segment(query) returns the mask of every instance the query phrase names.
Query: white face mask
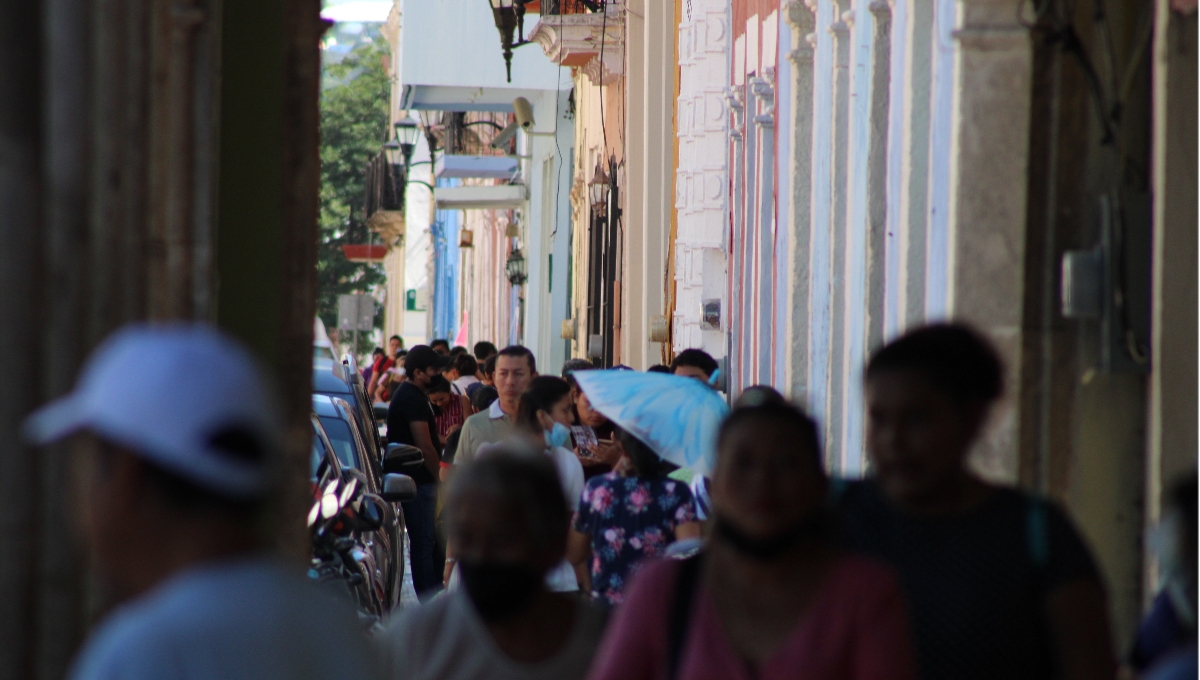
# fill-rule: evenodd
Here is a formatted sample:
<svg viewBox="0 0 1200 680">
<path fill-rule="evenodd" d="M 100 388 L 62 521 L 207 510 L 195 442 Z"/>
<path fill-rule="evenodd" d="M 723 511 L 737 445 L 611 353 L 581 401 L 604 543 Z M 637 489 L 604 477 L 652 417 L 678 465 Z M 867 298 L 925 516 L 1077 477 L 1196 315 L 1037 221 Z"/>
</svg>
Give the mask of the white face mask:
<svg viewBox="0 0 1200 680">
<path fill-rule="evenodd" d="M 555 422 L 552 429 L 544 432 L 545 441 L 548 448 L 566 447 L 570 440 L 570 432 L 569 428 L 559 422 Z"/>
</svg>

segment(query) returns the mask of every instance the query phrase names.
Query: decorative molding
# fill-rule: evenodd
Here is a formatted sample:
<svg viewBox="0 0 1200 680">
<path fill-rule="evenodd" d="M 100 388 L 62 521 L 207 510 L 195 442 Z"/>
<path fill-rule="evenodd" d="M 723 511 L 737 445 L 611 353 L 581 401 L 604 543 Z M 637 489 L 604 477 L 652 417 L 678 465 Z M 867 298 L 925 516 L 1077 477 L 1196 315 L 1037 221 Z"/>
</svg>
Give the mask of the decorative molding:
<svg viewBox="0 0 1200 680">
<path fill-rule="evenodd" d="M 803 36 L 813 32 L 815 21 L 815 12 L 812 5 L 801 0 L 787 0 L 784 4 L 784 15 L 796 34 Z"/>
<path fill-rule="evenodd" d="M 800 44 L 788 54 L 789 59 L 797 66 L 808 66 L 813 63 L 815 52 L 814 48 L 806 42 Z"/>
<path fill-rule="evenodd" d="M 877 17 L 886 17 L 890 18 L 892 11 L 892 4 L 893 0 L 872 0 L 868 6 L 868 10 Z"/>
<path fill-rule="evenodd" d="M 744 105 L 742 92 L 740 88 L 729 87 L 725 93 L 725 98 L 731 109 L 739 113 L 744 111 Z"/>
<path fill-rule="evenodd" d="M 530 33 L 527 39 L 540 45 L 548 58 L 556 64 L 580 68 L 585 75 L 596 84 L 609 84 L 623 73 L 624 41 L 624 24 L 623 13 L 599 14 L 587 13 L 583 14 L 559 15 L 542 17 Z"/>
<path fill-rule="evenodd" d="M 763 104 L 769 106 L 774 104 L 774 88 L 772 83 L 765 78 L 759 77 L 755 77 L 750 79 L 750 89 L 754 96 L 760 100 Z"/>
</svg>

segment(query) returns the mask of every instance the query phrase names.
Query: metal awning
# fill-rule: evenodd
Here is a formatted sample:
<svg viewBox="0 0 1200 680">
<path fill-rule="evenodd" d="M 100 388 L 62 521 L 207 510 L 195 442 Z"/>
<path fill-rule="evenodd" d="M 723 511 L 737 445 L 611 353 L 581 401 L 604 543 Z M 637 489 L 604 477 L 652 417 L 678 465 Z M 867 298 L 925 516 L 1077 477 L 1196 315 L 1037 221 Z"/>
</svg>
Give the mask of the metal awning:
<svg viewBox="0 0 1200 680">
<path fill-rule="evenodd" d="M 440 178 L 479 178 L 510 179 L 518 172 L 518 158 L 506 156 L 441 155 L 437 159 L 435 169 L 436 176 Z"/>
<path fill-rule="evenodd" d="M 438 187 L 434 192 L 437 209 L 510 209 L 522 207 L 529 197 L 525 185 L 501 185 L 499 186 L 476 186 Z"/>
</svg>

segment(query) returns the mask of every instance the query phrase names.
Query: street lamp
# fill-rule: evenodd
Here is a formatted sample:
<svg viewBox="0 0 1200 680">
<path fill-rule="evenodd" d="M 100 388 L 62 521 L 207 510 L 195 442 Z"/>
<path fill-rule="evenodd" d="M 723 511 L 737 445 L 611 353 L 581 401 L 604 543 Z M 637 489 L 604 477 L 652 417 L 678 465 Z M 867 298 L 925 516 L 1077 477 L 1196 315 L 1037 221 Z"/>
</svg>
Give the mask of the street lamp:
<svg viewBox="0 0 1200 680">
<path fill-rule="evenodd" d="M 598 157 L 592 180 L 589 183 L 589 193 L 592 209 L 595 215 L 601 218 L 605 216 L 606 208 L 610 185 L 610 180 L 603 168 L 602 161 Z"/>
<path fill-rule="evenodd" d="M 392 165 L 398 165 L 403 161 L 401 147 L 400 143 L 397 140 L 393 139 L 383 143 L 383 149 L 386 155 L 388 163 Z"/>
<path fill-rule="evenodd" d="M 398 147 L 403 157 L 406 171 L 411 167 L 411 160 L 416 144 L 417 140 L 420 135 L 420 130 L 416 122 L 408 118 L 397 120 L 394 124 L 395 137 Z"/>
<path fill-rule="evenodd" d="M 514 248 L 510 254 L 506 262 L 506 272 L 509 282 L 513 285 L 522 285 L 527 279 L 526 266 L 526 262 L 519 248 Z"/>
<path fill-rule="evenodd" d="M 525 12 L 525 0 L 489 0 L 493 14 L 496 27 L 500 34 L 504 58 L 506 63 L 507 81 L 511 83 L 511 65 L 512 49 L 528 43 L 523 39 L 523 20 Z M 513 43 L 513 32 L 515 28 L 518 32 L 517 42 Z"/>
</svg>

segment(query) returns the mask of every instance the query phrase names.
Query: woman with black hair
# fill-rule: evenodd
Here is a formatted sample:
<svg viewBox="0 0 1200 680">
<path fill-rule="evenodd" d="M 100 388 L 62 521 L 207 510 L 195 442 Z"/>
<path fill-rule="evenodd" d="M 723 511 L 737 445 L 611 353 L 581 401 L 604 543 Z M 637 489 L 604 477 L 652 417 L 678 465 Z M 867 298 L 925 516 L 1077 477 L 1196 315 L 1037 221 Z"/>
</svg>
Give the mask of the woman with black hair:
<svg viewBox="0 0 1200 680">
<path fill-rule="evenodd" d="M 555 463 L 569 511 L 573 511 L 581 497 L 584 484 L 584 474 L 582 466 L 573 452 L 566 447 L 570 445 L 571 402 L 569 385 L 564 380 L 551 376 L 540 376 L 533 379 L 520 397 L 516 427 L 535 447 L 539 447 Z M 565 592 L 580 590 L 578 571 L 565 561 L 547 575 L 547 585 L 552 591 Z"/>
<path fill-rule="evenodd" d="M 592 596 L 612 606 L 621 603 L 625 585 L 639 562 L 646 558 L 660 555 L 671 542 L 701 536 L 692 495 L 686 484 L 666 477 L 674 469 L 634 435 L 615 427 L 616 443 L 623 455 L 618 471 L 589 478 L 584 490 L 568 544 L 568 559 L 574 565 L 584 565 L 591 558 L 590 575 Z"/>
<path fill-rule="evenodd" d="M 684 561 L 664 560 L 645 566 L 634 580 L 599 651 L 590 680 L 895 680 L 914 680 L 915 672 L 904 604 L 896 578 L 883 564 L 838 550 L 826 503 L 829 484 L 823 468 L 815 422 L 781 398 L 735 408 L 720 428 L 712 487 L 714 525 L 704 553 Z"/>
<path fill-rule="evenodd" d="M 921 677 L 926 680 L 989 679 L 1114 678 L 1115 670 L 1104 590 L 1089 549 L 1059 506 L 1015 489 L 987 482 L 968 467 L 968 454 L 981 435 L 991 409 L 1003 392 L 1003 364 L 990 344 L 971 329 L 957 324 L 937 324 L 913 330 L 874 353 L 865 371 L 866 441 L 874 476 L 848 485 L 839 496 L 844 544 L 890 564 L 899 575 L 910 609 Z"/>
</svg>

